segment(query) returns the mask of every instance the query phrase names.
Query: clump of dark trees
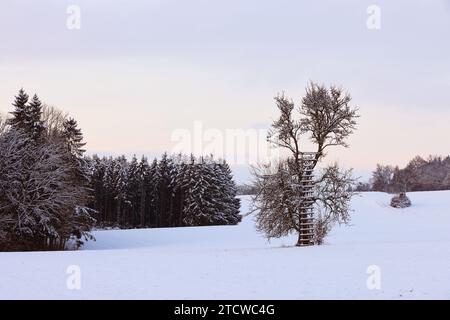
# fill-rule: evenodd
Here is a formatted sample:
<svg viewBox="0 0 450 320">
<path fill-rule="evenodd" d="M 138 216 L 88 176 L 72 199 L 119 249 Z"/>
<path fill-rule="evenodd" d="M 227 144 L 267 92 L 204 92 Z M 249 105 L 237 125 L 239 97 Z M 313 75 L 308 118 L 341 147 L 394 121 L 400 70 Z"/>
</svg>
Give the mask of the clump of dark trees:
<svg viewBox="0 0 450 320">
<path fill-rule="evenodd" d="M 420 191 L 450 190 L 450 156 L 445 157 L 437 156 L 429 156 L 427 160 L 417 155 L 413 160 L 411 160 L 405 168 L 401 169 L 397 166 L 381 165 L 379 164 L 373 173 L 370 183 L 362 183 L 358 185 L 358 191 L 375 191 L 393 193 Z"/>
<path fill-rule="evenodd" d="M 113 158 L 86 157 L 82 133 L 75 120 L 54 108 L 43 105 L 35 94 L 32 99 L 21 89 L 13 104 L 14 110 L 9 118 L 0 120 L 0 251 L 27 250 L 65 250 L 69 243 L 78 248 L 85 240 L 94 239 L 90 233 L 93 227 L 111 226 L 122 227 L 163 227 L 237 224 L 241 219 L 239 212 L 240 203 L 236 196 L 237 191 L 229 166 L 223 161 L 216 161 L 211 157 L 163 156 L 160 161 L 154 160 L 150 165 L 145 157 L 138 161 L 135 157 L 129 162 L 124 156 Z"/>
<path fill-rule="evenodd" d="M 198 158 L 179 155 L 170 157 L 165 153 L 159 161 L 155 159 L 150 164 L 144 156 L 139 162 L 134 156 L 130 162 L 123 156 L 116 158 L 100 158 L 96 156 L 89 158 L 90 186 L 93 191 L 93 198 L 89 205 L 96 210 L 97 225 L 105 227 L 110 226 L 124 228 L 149 227 L 169 227 L 237 224 L 242 219 L 239 213 L 240 201 L 236 196 L 237 189 L 232 177 L 231 171 L 227 163 L 223 161 L 216 161 L 211 157 L 204 157 Z"/>
<path fill-rule="evenodd" d="M 326 150 L 330 147 L 337 146 L 348 147 L 347 139 L 356 128 L 356 120 L 358 116 L 358 108 L 352 105 L 350 95 L 340 88 L 334 86 L 328 87 L 312 82 L 306 89 L 306 93 L 297 107 L 291 99 L 283 95 L 276 96 L 275 101 L 280 115 L 273 123 L 267 139 L 273 144 L 286 151 L 288 155 L 276 162 L 262 164 L 254 168 L 254 172 L 256 193 L 253 197 L 253 208 L 257 213 L 256 220 L 257 228 L 269 238 L 276 238 L 293 233 L 300 235 L 296 246 L 322 244 L 325 237 L 335 223 L 348 223 L 350 219 L 350 202 L 353 192 L 354 181 L 351 170 L 342 170 L 336 163 L 325 167 L 312 178 L 311 187 L 305 188 L 301 182 L 311 179 L 305 171 L 305 166 L 313 170 L 326 155 Z M 305 151 L 313 151 L 314 159 L 313 164 L 306 165 L 304 159 Z M 314 146 L 314 150 L 304 150 L 308 142 Z M 314 209 L 311 219 L 307 210 Z"/>
<path fill-rule="evenodd" d="M 84 168 L 82 135 L 75 120 L 66 118 L 51 108 L 44 108 L 36 94 L 32 99 L 21 89 L 13 104 L 15 108 L 10 119 L 0 121 L 0 250 L 39 250 L 44 249 L 53 250 L 65 248 L 67 241 L 72 239 L 79 246 L 83 239 L 91 238 L 89 231 L 94 222 L 87 204 L 89 198 L 88 181 Z"/>
</svg>

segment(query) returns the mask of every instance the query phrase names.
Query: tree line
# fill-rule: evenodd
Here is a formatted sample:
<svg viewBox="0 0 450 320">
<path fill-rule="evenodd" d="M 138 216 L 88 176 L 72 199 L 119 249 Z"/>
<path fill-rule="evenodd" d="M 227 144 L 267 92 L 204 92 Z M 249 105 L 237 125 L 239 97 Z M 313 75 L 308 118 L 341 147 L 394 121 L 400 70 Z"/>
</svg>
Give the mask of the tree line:
<svg viewBox="0 0 450 320">
<path fill-rule="evenodd" d="M 22 88 L 15 98 L 10 116 L 4 119 L 0 118 L 0 251 L 25 250 L 55 250 L 67 248 L 69 243 L 79 247 L 85 241 L 93 238 L 90 232 L 93 227 L 114 226 L 124 228 L 133 227 L 169 227 L 223 224 L 237 224 L 241 219 L 239 212 L 240 203 L 236 195 L 237 190 L 228 164 L 224 161 L 217 161 L 211 156 L 198 158 L 183 155 L 171 156 L 164 154 L 160 160 L 154 160 L 150 165 L 144 156 L 139 162 L 135 157 L 129 162 L 124 156 L 104 158 L 85 156 L 83 134 L 76 121 L 55 108 L 43 105 L 37 95 L 30 98 Z"/>
<path fill-rule="evenodd" d="M 370 182 L 366 183 L 360 183 L 358 186 L 358 191 L 376 191 L 392 193 L 420 191 L 450 190 L 450 156 L 445 157 L 439 156 L 429 156 L 427 159 L 417 156 L 407 164 L 405 168 L 400 168 L 397 166 L 384 165 L 378 164 L 372 175 Z"/>
<path fill-rule="evenodd" d="M 159 161 L 155 159 L 150 163 L 144 156 L 140 161 L 134 156 L 130 162 L 123 156 L 112 158 L 94 156 L 88 159 L 90 176 L 90 187 L 93 191 L 93 197 L 90 206 L 96 210 L 95 217 L 99 226 L 108 227 L 134 228 L 139 227 L 171 227 L 237 224 L 242 219 L 239 213 L 240 201 L 236 196 L 237 189 L 232 177 L 231 171 L 226 161 L 217 161 L 212 157 L 197 157 L 184 155 L 170 156 L 164 154 Z"/>
</svg>

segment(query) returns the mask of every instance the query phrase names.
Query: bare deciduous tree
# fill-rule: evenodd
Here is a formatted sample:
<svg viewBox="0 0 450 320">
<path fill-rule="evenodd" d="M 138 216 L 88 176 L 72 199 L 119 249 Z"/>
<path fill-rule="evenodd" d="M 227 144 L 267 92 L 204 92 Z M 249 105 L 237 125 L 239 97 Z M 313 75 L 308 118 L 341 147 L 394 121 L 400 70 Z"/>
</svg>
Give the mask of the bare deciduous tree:
<svg viewBox="0 0 450 320">
<path fill-rule="evenodd" d="M 336 163 L 325 168 L 320 176 L 317 180 L 315 185 L 316 207 L 316 218 L 313 242 L 317 244 L 322 244 L 325 237 L 335 223 L 342 223 L 347 224 L 350 220 L 350 201 L 354 193 L 352 192 L 355 180 L 352 176 L 352 170 L 341 170 Z"/>
<path fill-rule="evenodd" d="M 42 113 L 41 117 L 42 121 L 46 124 L 46 132 L 47 136 L 52 137 L 58 134 L 64 130 L 64 123 L 68 118 L 68 114 L 60 110 L 55 107 L 44 104 L 42 108 Z"/>
<path fill-rule="evenodd" d="M 288 150 L 289 156 L 285 159 L 276 164 L 267 164 L 254 168 L 255 183 L 259 191 L 253 198 L 253 210 L 258 211 L 257 218 L 257 228 L 265 233 L 269 238 L 283 236 L 293 232 L 299 232 L 299 240 L 297 245 L 320 243 L 335 222 L 344 223 L 349 222 L 349 202 L 353 193 L 351 188 L 354 181 L 351 176 L 351 171 L 341 171 L 336 163 L 324 169 L 322 175 L 311 182 L 312 190 L 306 189 L 302 182 L 309 178 L 305 172 L 314 170 L 318 162 L 324 158 L 326 149 L 332 146 L 339 146 L 348 147 L 347 138 L 355 131 L 358 114 L 358 108 L 351 106 L 351 97 L 341 89 L 334 86 L 328 87 L 311 82 L 306 89 L 306 93 L 294 117 L 295 104 L 283 95 L 274 98 L 281 115 L 274 121 L 268 136 L 268 140 L 278 147 Z M 315 145 L 313 161 L 307 163 L 305 159 L 301 139 L 306 137 Z M 314 223 L 314 232 L 307 244 L 302 237 L 302 233 L 309 228 Z M 315 209 L 314 222 L 308 221 L 306 210 L 314 205 Z"/>
</svg>

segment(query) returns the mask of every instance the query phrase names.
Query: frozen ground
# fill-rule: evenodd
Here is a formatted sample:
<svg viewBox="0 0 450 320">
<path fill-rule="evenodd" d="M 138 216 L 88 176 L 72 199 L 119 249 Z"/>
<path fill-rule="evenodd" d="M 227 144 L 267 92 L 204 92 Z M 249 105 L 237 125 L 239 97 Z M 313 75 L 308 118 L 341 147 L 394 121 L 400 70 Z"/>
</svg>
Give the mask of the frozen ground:
<svg viewBox="0 0 450 320">
<path fill-rule="evenodd" d="M 402 210 L 388 208 L 390 196 L 380 193 L 367 193 L 354 198 L 352 205 L 354 209 L 352 225 L 347 227 L 336 227 L 323 246 L 300 248 L 292 247 L 296 240 L 295 236 L 269 242 L 255 232 L 252 217 L 247 217 L 239 226 L 165 229 L 95 231 L 97 242 L 90 242 L 82 251 L 66 252 L 0 253 L 0 299 L 26 298 L 39 299 L 284 299 L 450 299 L 450 192 L 409 193 L 414 207 Z M 69 265 L 78 265 L 81 271 L 81 290 L 68 290 L 66 283 L 67 277 L 66 270 Z M 372 265 L 378 266 L 381 273 L 381 290 L 368 290 L 366 283 L 368 277 L 367 268 Z M 243 198 L 243 213 L 248 209 L 248 198 Z"/>
</svg>

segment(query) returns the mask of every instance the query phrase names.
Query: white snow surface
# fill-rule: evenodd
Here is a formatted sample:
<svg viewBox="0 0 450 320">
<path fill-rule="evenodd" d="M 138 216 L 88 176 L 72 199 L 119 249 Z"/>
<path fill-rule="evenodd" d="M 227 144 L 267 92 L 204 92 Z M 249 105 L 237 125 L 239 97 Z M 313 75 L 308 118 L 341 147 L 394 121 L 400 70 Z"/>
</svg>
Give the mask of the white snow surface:
<svg viewBox="0 0 450 320">
<path fill-rule="evenodd" d="M 353 211 L 351 226 L 336 226 L 323 246 L 295 248 L 296 235 L 269 242 L 256 231 L 252 215 L 245 217 L 240 225 L 230 226 L 96 231 L 96 240 L 88 243 L 82 250 L 60 252 L 0 253 L 0 299 L 450 299 L 450 191 L 409 193 L 413 206 L 406 209 L 393 209 L 388 206 L 391 196 L 383 193 L 362 193 L 352 200 Z M 65 272 L 70 265 L 80 266 L 81 275 L 81 290 L 69 290 L 66 283 L 70 276 Z M 370 290 L 367 285 L 368 266 L 379 266 L 381 288 Z M 242 213 L 248 212 L 249 197 L 242 197 Z"/>
</svg>

